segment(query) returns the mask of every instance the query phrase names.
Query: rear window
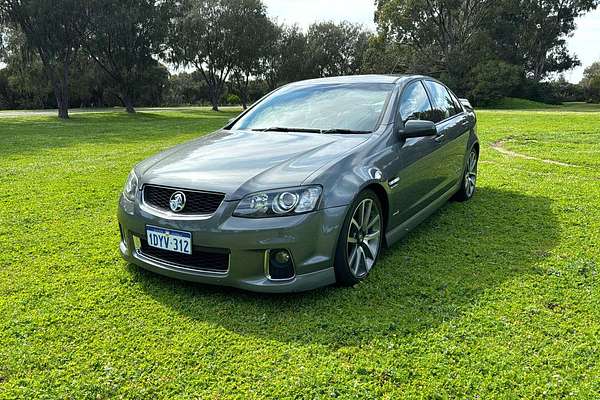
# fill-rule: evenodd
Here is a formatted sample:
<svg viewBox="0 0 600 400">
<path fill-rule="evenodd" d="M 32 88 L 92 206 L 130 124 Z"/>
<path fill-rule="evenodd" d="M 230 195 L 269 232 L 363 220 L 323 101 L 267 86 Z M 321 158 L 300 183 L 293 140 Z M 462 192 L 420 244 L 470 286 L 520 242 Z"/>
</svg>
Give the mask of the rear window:
<svg viewBox="0 0 600 400">
<path fill-rule="evenodd" d="M 430 93 L 433 110 L 433 118 L 434 122 L 439 122 L 459 113 L 453 99 L 446 87 L 436 82 L 430 81 L 425 81 L 425 85 Z"/>
</svg>

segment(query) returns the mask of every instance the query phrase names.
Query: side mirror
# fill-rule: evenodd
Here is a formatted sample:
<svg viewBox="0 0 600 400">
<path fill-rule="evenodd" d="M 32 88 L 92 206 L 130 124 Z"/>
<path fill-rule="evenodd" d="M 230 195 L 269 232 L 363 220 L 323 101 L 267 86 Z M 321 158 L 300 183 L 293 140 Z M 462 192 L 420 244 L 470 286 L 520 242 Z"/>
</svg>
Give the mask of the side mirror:
<svg viewBox="0 0 600 400">
<path fill-rule="evenodd" d="M 430 121 L 418 120 L 409 120 L 405 122 L 404 127 L 399 129 L 397 133 L 399 137 L 404 138 L 416 138 L 420 137 L 433 136 L 437 135 L 437 129 L 435 123 Z"/>
<path fill-rule="evenodd" d="M 469 100 L 465 98 L 460 98 L 459 100 L 462 105 L 469 110 L 473 111 L 474 109 Z"/>
</svg>

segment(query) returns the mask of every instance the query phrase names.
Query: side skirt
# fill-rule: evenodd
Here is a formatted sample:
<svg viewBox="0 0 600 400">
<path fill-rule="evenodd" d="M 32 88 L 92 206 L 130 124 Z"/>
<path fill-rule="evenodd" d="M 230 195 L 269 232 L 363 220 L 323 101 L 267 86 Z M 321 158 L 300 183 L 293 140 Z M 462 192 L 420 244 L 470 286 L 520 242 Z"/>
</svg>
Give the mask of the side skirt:
<svg viewBox="0 0 600 400">
<path fill-rule="evenodd" d="M 458 184 L 445 193 L 426 207 L 401 224 L 386 233 L 386 242 L 388 248 L 401 239 L 413 229 L 439 209 L 459 190 L 461 183 L 459 180 Z"/>
</svg>

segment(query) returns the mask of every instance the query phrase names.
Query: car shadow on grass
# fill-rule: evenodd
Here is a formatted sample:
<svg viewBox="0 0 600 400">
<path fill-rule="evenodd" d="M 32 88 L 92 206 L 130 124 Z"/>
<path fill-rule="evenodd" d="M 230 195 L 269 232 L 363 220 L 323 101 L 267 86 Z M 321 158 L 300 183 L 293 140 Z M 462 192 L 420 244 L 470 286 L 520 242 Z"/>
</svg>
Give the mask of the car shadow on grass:
<svg viewBox="0 0 600 400">
<path fill-rule="evenodd" d="M 130 272 L 148 295 L 179 313 L 196 320 L 220 326 L 234 333 L 285 342 L 316 343 L 333 347 L 359 345 L 374 339 L 385 340 L 386 336 L 412 335 L 437 326 L 467 312 L 486 292 L 500 290 L 502 282 L 544 272 L 538 265 L 558 239 L 558 222 L 551 209 L 551 199 L 492 188 L 481 188 L 474 199 L 467 203 L 449 203 L 399 243 L 384 252 L 377 267 L 365 282 L 353 288 L 330 287 L 306 293 L 282 295 L 264 295 L 179 281 L 159 276 L 130 265 Z"/>
</svg>

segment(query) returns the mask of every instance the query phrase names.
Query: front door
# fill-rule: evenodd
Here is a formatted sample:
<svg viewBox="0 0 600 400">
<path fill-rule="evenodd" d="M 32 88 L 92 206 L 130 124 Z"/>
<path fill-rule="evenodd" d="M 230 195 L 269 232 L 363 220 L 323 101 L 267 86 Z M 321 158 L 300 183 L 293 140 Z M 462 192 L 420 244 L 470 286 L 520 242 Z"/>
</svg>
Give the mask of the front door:
<svg viewBox="0 0 600 400">
<path fill-rule="evenodd" d="M 420 138 L 397 139 L 393 147 L 395 158 L 390 169 L 395 173 L 387 179 L 392 192 L 390 208 L 391 214 L 391 226 L 396 226 L 404 222 L 427 206 L 435 197 L 444 179 L 437 167 L 444 162 L 440 150 L 442 146 L 438 137 L 422 137 Z M 402 93 L 396 119 L 399 126 L 410 119 L 425 120 L 432 120 L 433 110 L 427 93 L 421 81 L 416 81 L 409 84 Z"/>
</svg>

